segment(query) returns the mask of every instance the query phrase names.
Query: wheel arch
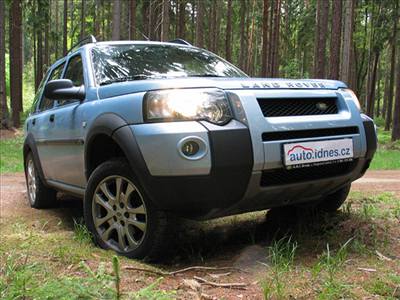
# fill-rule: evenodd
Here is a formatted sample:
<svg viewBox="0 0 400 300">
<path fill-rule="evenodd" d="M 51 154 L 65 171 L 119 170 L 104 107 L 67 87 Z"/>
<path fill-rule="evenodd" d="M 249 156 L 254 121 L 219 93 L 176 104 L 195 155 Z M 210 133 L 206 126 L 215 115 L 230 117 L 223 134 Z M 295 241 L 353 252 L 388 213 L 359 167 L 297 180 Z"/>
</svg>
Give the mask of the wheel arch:
<svg viewBox="0 0 400 300">
<path fill-rule="evenodd" d="M 38 151 L 32 133 L 28 133 L 28 134 L 25 139 L 23 147 L 23 155 L 24 171 L 26 167 L 26 159 L 29 153 L 33 153 L 32 154 L 39 176 L 43 183 L 47 184 L 43 171 L 40 159 L 39 158 Z"/>
</svg>

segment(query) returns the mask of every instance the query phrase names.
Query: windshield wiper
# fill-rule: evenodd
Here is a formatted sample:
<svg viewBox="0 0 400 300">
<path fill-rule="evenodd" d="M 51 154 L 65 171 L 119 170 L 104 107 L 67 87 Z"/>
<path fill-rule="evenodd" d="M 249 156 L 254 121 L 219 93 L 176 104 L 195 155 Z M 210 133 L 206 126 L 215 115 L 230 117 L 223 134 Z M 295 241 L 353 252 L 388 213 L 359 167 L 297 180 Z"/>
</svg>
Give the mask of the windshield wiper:
<svg viewBox="0 0 400 300">
<path fill-rule="evenodd" d="M 224 77 L 226 76 L 221 76 L 216 74 L 206 73 L 202 74 L 191 74 L 186 76 L 189 77 Z"/>
<path fill-rule="evenodd" d="M 106 85 L 118 82 L 122 82 L 138 80 L 142 80 L 147 79 L 152 77 L 142 74 L 140 74 L 138 75 L 123 77 L 115 78 L 107 80 L 100 82 L 100 86 Z"/>
</svg>

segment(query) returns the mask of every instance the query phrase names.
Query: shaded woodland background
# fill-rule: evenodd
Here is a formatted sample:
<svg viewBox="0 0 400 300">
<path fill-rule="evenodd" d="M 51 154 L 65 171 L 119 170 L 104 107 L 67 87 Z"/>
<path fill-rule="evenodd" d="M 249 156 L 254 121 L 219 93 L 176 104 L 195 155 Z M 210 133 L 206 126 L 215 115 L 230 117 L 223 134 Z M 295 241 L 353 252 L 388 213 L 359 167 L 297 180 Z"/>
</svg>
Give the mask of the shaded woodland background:
<svg viewBox="0 0 400 300">
<path fill-rule="evenodd" d="M 378 118 L 386 130 L 392 130 L 392 140 L 400 139 L 400 0 L 112 0 L 0 0 L 0 83 L 1 127 L 19 127 L 31 104 L 36 90 L 47 68 L 57 59 L 63 56 L 71 46 L 87 35 L 92 34 L 99 40 L 145 40 L 166 41 L 177 38 L 182 38 L 197 46 L 211 50 L 239 67 L 252 77 L 323 78 L 344 80 L 356 93 L 362 104 L 363 109 L 369 116 Z"/>
</svg>

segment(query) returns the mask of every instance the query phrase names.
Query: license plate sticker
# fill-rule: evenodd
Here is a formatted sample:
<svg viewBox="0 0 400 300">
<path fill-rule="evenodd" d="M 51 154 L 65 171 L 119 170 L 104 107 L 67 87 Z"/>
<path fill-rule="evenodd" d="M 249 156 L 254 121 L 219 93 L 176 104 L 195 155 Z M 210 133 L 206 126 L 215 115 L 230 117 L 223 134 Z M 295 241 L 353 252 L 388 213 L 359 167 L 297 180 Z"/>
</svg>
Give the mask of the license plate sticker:
<svg viewBox="0 0 400 300">
<path fill-rule="evenodd" d="M 316 141 L 308 142 L 300 142 L 284 144 L 284 162 L 285 166 L 290 166 L 292 167 L 304 165 L 315 165 L 323 162 L 344 161 L 351 160 L 353 157 L 353 143 L 352 139 L 337 139 L 335 140 Z"/>
</svg>

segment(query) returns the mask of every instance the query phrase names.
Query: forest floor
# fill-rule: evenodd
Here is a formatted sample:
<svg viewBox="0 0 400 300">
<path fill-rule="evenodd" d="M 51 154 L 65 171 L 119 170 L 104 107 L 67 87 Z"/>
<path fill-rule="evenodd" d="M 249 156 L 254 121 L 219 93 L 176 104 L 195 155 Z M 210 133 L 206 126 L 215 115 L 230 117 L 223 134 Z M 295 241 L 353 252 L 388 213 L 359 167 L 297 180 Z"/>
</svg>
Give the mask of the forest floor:
<svg viewBox="0 0 400 300">
<path fill-rule="evenodd" d="M 117 264 L 114 252 L 97 248 L 91 243 L 90 235 L 82 224 L 82 201 L 61 194 L 55 209 L 37 210 L 29 208 L 21 160 L 22 137 L 20 132 L 1 131 L 0 144 L 0 299 L 116 299 L 116 270 L 120 270 L 122 299 L 261 299 L 265 298 L 282 299 L 336 299 L 343 298 L 366 299 L 400 299 L 400 170 L 369 170 L 365 176 L 354 183 L 348 200 L 337 213 L 317 216 L 294 210 L 280 209 L 251 213 L 204 222 L 179 220 L 171 252 L 162 264 L 150 264 L 121 257 Z M 168 273 L 192 266 L 206 266 L 217 269 L 203 270 L 190 270 L 173 275 Z M 203 279 L 210 283 L 239 283 L 236 287 L 219 287 L 199 282 Z M 398 164 L 398 145 L 390 146 L 394 159 L 390 166 Z M 390 143 L 383 140 L 390 138 L 380 134 L 384 147 Z"/>
<path fill-rule="evenodd" d="M 148 264 L 120 257 L 122 293 L 133 299 L 263 299 L 264 295 L 284 299 L 333 299 L 337 298 L 372 299 L 400 299 L 400 171 L 369 171 L 363 178 L 354 183 L 350 197 L 338 213 L 321 216 L 312 216 L 297 212 L 279 209 L 247 214 L 204 222 L 181 221 L 174 245 L 174 250 L 162 265 Z M 107 295 L 106 286 L 113 288 L 112 252 L 99 249 L 92 244 L 80 222 L 82 218 L 81 201 L 61 195 L 56 209 L 36 210 L 29 207 L 26 195 L 25 181 L 22 172 L 1 175 L 1 245 L 0 298 L 11 299 L 22 295 L 38 298 L 54 294 L 54 298 L 77 298 L 77 292 L 85 296 L 86 289 L 95 290 L 99 293 L 95 298 Z M 242 283 L 242 288 L 213 287 L 206 284 L 199 284 L 195 276 L 217 283 Z M 172 275 L 165 273 L 196 265 L 222 268 L 214 270 L 194 270 Z M 156 272 L 148 272 L 130 269 L 134 267 L 148 269 Z"/>
</svg>

